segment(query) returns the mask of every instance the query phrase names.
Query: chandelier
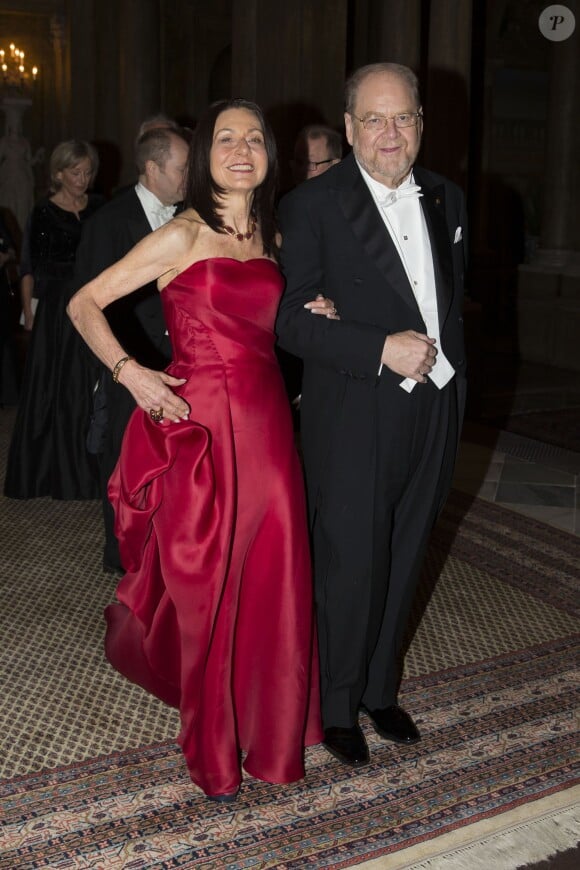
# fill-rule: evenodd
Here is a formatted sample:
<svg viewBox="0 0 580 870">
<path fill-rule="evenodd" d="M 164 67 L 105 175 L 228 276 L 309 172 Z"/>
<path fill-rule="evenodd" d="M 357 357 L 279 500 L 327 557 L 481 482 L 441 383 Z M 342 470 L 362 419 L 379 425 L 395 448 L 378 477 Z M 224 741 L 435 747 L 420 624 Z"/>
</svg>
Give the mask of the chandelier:
<svg viewBox="0 0 580 870">
<path fill-rule="evenodd" d="M 30 91 L 37 79 L 39 70 L 37 66 L 28 67 L 26 63 L 25 53 L 17 47 L 14 43 L 10 43 L 8 51 L 0 47 L 0 66 L 2 91 L 17 94 L 25 94 Z"/>
</svg>

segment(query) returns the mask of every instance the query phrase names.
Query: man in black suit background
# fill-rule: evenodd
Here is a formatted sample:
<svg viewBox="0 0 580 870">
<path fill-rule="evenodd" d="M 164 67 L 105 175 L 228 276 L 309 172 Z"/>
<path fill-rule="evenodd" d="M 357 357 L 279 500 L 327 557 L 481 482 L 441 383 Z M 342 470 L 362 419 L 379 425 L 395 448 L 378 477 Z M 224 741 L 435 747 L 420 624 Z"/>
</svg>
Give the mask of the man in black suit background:
<svg viewBox="0 0 580 870">
<path fill-rule="evenodd" d="M 346 136 L 354 152 L 324 174 L 294 189 L 281 202 L 282 266 L 287 282 L 276 325 L 281 346 L 304 360 L 301 411 L 302 438 L 313 540 L 315 592 L 321 665 L 321 697 L 326 749 L 346 764 L 367 764 L 368 748 L 358 722 L 359 707 L 365 708 L 381 737 L 408 745 L 421 737 L 410 715 L 397 702 L 403 636 L 431 528 L 447 496 L 451 481 L 465 399 L 465 367 L 462 320 L 465 214 L 463 197 L 458 187 L 440 176 L 414 166 L 420 146 L 423 121 L 416 76 L 409 68 L 396 64 L 374 64 L 357 70 L 346 84 Z M 317 290 L 333 300 L 341 320 L 312 317 L 307 304 Z"/>
<path fill-rule="evenodd" d="M 174 216 L 176 204 L 182 200 L 182 189 L 189 148 L 186 141 L 175 128 L 155 126 L 143 132 L 137 140 L 135 157 L 139 178 L 137 184 L 119 194 L 103 207 L 86 223 L 77 253 L 74 285 L 79 288 L 122 257 L 144 237 L 160 227 Z M 118 458 L 124 430 L 135 405 L 129 392 L 113 382 L 108 371 L 103 371 L 95 402 L 95 415 L 89 436 L 89 449 L 99 455 L 99 461 L 105 531 L 103 566 L 108 571 L 122 571 L 116 538 L 113 530 L 114 516 L 107 497 L 107 483 Z M 161 370 L 165 368 L 171 359 L 171 348 L 164 320 L 160 295 L 154 282 L 107 308 L 105 313 L 115 334 L 127 352 L 143 365 Z"/>
</svg>

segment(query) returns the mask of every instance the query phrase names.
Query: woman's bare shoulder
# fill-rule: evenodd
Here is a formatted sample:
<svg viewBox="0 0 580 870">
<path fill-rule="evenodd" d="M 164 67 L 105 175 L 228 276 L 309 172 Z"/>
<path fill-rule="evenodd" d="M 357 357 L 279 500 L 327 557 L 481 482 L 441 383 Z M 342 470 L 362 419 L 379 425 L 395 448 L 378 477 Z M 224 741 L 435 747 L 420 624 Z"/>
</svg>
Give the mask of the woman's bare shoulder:
<svg viewBox="0 0 580 870">
<path fill-rule="evenodd" d="M 161 291 L 172 279 L 197 258 L 196 253 L 207 227 L 196 211 L 192 209 L 188 209 L 177 216 L 157 232 L 166 232 L 167 246 L 172 251 L 172 267 L 161 274 L 158 279 L 158 286 Z"/>
<path fill-rule="evenodd" d="M 169 224 L 182 229 L 188 228 L 190 232 L 199 232 L 200 229 L 206 225 L 203 220 L 195 209 L 190 208 L 178 214 Z"/>
<path fill-rule="evenodd" d="M 189 241 L 196 238 L 203 223 L 197 214 L 191 208 L 175 217 L 162 227 L 161 230 L 171 236 L 177 241 L 181 239 L 184 241 Z"/>
</svg>

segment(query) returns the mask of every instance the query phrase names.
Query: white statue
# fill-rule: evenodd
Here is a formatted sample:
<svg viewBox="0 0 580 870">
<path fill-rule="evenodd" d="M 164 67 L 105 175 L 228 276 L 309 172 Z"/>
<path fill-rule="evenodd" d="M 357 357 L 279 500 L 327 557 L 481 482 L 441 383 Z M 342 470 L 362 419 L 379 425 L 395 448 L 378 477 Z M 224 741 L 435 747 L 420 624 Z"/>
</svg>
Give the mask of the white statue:
<svg viewBox="0 0 580 870">
<path fill-rule="evenodd" d="M 6 117 L 5 135 L 0 140 L 0 206 L 12 212 L 22 231 L 34 204 L 34 188 L 33 161 L 30 144 L 22 134 L 22 114 L 30 101 L 5 98 L 1 104 Z"/>
</svg>

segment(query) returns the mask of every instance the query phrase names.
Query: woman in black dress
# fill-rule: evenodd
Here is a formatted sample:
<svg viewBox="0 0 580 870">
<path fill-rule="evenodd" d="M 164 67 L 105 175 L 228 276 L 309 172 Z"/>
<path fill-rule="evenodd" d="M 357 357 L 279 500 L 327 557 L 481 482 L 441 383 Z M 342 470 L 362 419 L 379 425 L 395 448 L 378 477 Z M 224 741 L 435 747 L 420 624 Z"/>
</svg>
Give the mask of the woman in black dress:
<svg viewBox="0 0 580 870">
<path fill-rule="evenodd" d="M 85 445 L 92 406 L 92 392 L 97 376 L 95 363 L 88 354 L 65 312 L 72 290 L 74 262 L 83 222 L 104 202 L 102 197 L 86 193 L 99 167 L 96 150 L 88 142 L 72 140 L 59 143 L 50 157 L 51 193 L 34 207 L 29 224 L 30 266 L 34 281 L 33 295 L 38 300 L 7 466 L 4 491 L 7 497 L 28 498 L 47 496 L 58 499 L 82 499 L 98 497 L 97 477 Z"/>
<path fill-rule="evenodd" d="M 1 214 L 0 215 L 0 406 L 16 404 L 17 398 L 17 376 L 16 355 L 13 341 L 14 323 L 14 280 L 9 270 L 15 267 L 16 255 L 13 240 Z"/>
</svg>

